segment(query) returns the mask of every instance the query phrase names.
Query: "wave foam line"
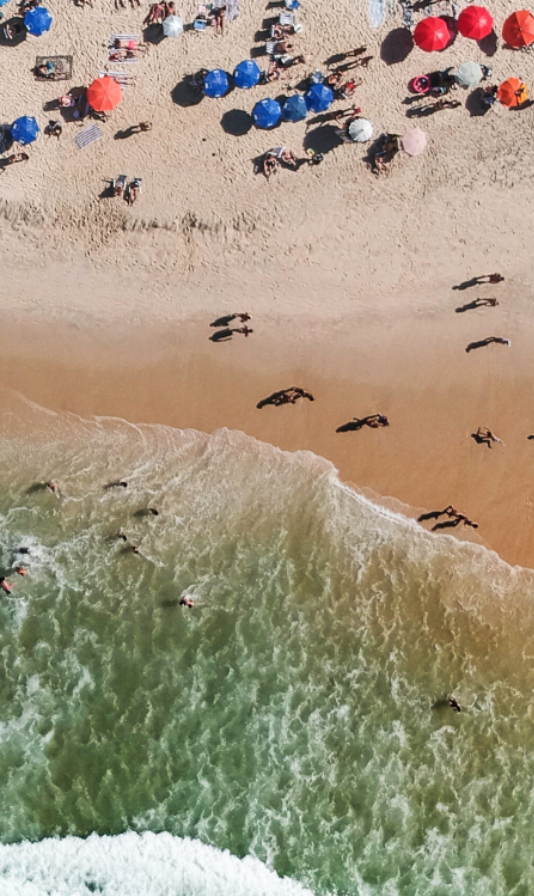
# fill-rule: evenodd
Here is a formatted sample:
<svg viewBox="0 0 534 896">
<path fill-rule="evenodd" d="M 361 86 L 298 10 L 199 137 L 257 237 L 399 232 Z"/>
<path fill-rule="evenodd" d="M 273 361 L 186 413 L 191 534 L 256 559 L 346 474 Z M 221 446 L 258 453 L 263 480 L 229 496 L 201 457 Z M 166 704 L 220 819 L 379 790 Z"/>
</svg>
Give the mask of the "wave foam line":
<svg viewBox="0 0 534 896">
<path fill-rule="evenodd" d="M 115 836 L 100 836 L 93 834 L 86 839 L 71 836 L 61 839 L 46 839 L 37 843 L 25 842 L 0 846 L 0 892 L 5 896 L 88 896 L 92 893 L 98 896 L 219 896 L 313 896 L 312 892 L 290 878 L 281 878 L 257 859 L 250 857 L 239 859 L 226 850 L 222 851 L 192 839 L 175 837 L 167 833 L 141 833 L 128 832 Z"/>
</svg>

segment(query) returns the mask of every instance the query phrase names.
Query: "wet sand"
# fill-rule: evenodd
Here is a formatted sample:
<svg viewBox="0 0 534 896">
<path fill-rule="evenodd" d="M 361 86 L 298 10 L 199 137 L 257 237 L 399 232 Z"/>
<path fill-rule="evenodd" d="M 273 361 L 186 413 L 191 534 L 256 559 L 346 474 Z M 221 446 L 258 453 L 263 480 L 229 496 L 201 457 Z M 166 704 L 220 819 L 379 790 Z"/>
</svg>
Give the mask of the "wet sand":
<svg viewBox="0 0 534 896">
<path fill-rule="evenodd" d="M 475 297 L 473 289 L 445 296 L 441 309 L 418 315 L 377 313 L 369 323 L 360 315 L 325 319 L 256 315 L 248 324 L 255 330 L 248 338 L 236 333 L 229 342 L 213 343 L 209 314 L 164 326 L 120 323 L 50 324 L 31 318 L 23 322 L 5 314 L 2 319 L 3 345 L 0 374 L 3 385 L 48 408 L 70 411 L 82 415 L 111 415 L 137 422 L 160 423 L 210 432 L 226 425 L 287 450 L 307 449 L 334 462 L 343 480 L 410 516 L 452 504 L 480 524 L 477 532 L 459 527 L 451 533 L 484 543 L 510 563 L 534 567 L 534 443 L 526 439 L 534 427 L 531 387 L 534 363 L 531 351 L 534 324 L 527 318 L 528 296 L 507 298 L 504 284 L 499 285 L 503 302 L 497 307 L 455 314 L 454 307 Z M 256 409 L 257 402 L 273 392 L 296 384 L 313 393 L 315 401 L 300 400 L 294 405 Z M 335 428 L 349 419 L 379 411 L 391 420 L 388 428 L 336 434 Z M 471 340 L 500 332 L 512 339 L 512 347 L 491 345 L 467 354 L 464 348 Z M 470 434 L 487 425 L 506 445 L 476 445 Z"/>
</svg>

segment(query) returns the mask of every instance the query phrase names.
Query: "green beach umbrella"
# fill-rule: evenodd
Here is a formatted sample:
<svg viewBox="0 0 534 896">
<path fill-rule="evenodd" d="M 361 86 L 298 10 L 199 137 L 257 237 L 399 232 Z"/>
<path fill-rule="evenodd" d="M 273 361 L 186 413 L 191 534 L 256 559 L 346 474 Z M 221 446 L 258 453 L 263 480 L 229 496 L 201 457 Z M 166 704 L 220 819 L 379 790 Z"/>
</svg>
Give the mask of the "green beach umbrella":
<svg viewBox="0 0 534 896">
<path fill-rule="evenodd" d="M 464 88 L 476 87 L 485 76 L 481 67 L 478 63 L 470 61 L 462 64 L 459 66 L 457 74 L 454 76 L 457 83 Z"/>
</svg>

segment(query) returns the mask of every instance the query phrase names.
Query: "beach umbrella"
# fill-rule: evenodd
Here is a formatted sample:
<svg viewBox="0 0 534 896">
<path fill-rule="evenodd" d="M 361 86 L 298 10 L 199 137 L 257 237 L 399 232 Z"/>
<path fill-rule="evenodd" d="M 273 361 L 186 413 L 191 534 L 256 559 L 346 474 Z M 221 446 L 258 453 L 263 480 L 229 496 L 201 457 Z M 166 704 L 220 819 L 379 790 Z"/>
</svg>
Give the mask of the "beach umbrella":
<svg viewBox="0 0 534 896">
<path fill-rule="evenodd" d="M 420 155 L 424 150 L 427 144 L 427 133 L 419 128 L 413 128 L 406 133 L 401 139 L 401 147 L 408 155 L 415 156 Z"/>
<path fill-rule="evenodd" d="M 122 98 L 122 90 L 118 83 L 113 79 L 107 76 L 103 76 L 94 80 L 87 90 L 87 103 L 96 111 L 109 111 L 115 108 L 120 102 Z"/>
<path fill-rule="evenodd" d="M 488 10 L 483 7 L 477 6 L 471 6 L 462 10 L 458 19 L 458 29 L 464 37 L 478 41 L 486 37 L 492 32 L 493 24 L 493 20 Z"/>
<path fill-rule="evenodd" d="M 261 71 L 255 60 L 249 59 L 238 64 L 233 73 L 233 79 L 236 86 L 241 89 L 249 89 L 257 85 L 260 79 Z"/>
<path fill-rule="evenodd" d="M 8 1 L 9 3 L 9 0 L 0 0 L 0 7 L 2 7 L 7 4 Z"/>
<path fill-rule="evenodd" d="M 316 113 L 320 113 L 326 111 L 332 103 L 334 99 L 334 95 L 332 89 L 323 83 L 315 83 L 306 93 L 304 98 L 308 110 Z"/>
<path fill-rule="evenodd" d="M 275 126 L 280 120 L 282 111 L 279 103 L 271 98 L 266 98 L 256 103 L 253 109 L 252 114 L 256 127 L 263 129 L 269 129 Z"/>
<path fill-rule="evenodd" d="M 528 90 L 525 84 L 517 78 L 512 77 L 508 79 L 500 85 L 497 91 L 497 99 L 504 105 L 508 107 L 519 106 L 528 98 Z"/>
<path fill-rule="evenodd" d="M 23 116 L 14 121 L 11 127 L 11 132 L 13 141 L 26 145 L 35 141 L 39 132 L 39 127 L 35 118 L 27 116 Z"/>
<path fill-rule="evenodd" d="M 534 42 L 534 17 L 529 11 L 523 10 L 515 12 L 507 18 L 503 25 L 502 34 L 505 41 L 508 45 L 517 48 L 528 46 Z"/>
<path fill-rule="evenodd" d="M 443 50 L 449 44 L 451 36 L 449 29 L 446 23 L 442 18 L 436 17 L 426 17 L 419 22 L 416 27 L 413 35 L 414 41 L 418 47 L 427 52 Z"/>
<path fill-rule="evenodd" d="M 355 119 L 348 124 L 348 129 L 347 131 L 350 138 L 355 142 L 366 142 L 372 138 L 373 132 L 373 125 L 369 120 L 361 118 L 363 119 Z"/>
<path fill-rule="evenodd" d="M 207 74 L 204 80 L 203 93 L 210 98 L 218 98 L 225 95 L 228 91 L 230 86 L 229 76 L 222 70 L 218 69 L 214 69 Z"/>
<path fill-rule="evenodd" d="M 455 80 L 461 87 L 468 88 L 476 87 L 483 78 L 484 76 L 483 70 L 479 64 L 475 62 L 467 62 L 461 64 L 458 68 L 457 74 L 454 76 Z"/>
<path fill-rule="evenodd" d="M 28 32 L 34 36 L 40 36 L 45 32 L 49 30 L 52 23 L 52 17 L 46 8 L 38 6 L 26 12 L 24 19 L 24 24 Z"/>
<path fill-rule="evenodd" d="M 282 108 L 282 116 L 285 121 L 297 122 L 305 119 L 308 111 L 304 97 L 298 93 L 290 97 L 284 104 Z"/>
<path fill-rule="evenodd" d="M 164 19 L 162 27 L 164 35 L 167 37 L 176 37 L 183 33 L 183 22 L 181 17 L 175 15 L 171 15 Z"/>
</svg>

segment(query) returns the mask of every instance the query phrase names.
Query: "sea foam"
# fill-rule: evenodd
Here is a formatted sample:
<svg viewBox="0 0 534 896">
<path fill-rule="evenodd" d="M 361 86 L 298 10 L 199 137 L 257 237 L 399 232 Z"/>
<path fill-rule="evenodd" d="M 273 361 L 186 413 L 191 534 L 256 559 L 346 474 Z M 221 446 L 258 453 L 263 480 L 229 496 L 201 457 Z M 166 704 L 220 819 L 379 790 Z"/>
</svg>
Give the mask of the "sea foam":
<svg viewBox="0 0 534 896">
<path fill-rule="evenodd" d="M 311 892 L 293 880 L 280 878 L 257 859 L 246 857 L 241 859 L 192 839 L 174 837 L 166 833 L 157 834 L 128 832 L 114 837 L 91 835 L 85 840 L 75 837 L 44 840 L 38 843 L 25 842 L 14 845 L 0 845 L 0 891 L 3 896 L 71 896 L 168 896 L 312 896 Z"/>
</svg>

